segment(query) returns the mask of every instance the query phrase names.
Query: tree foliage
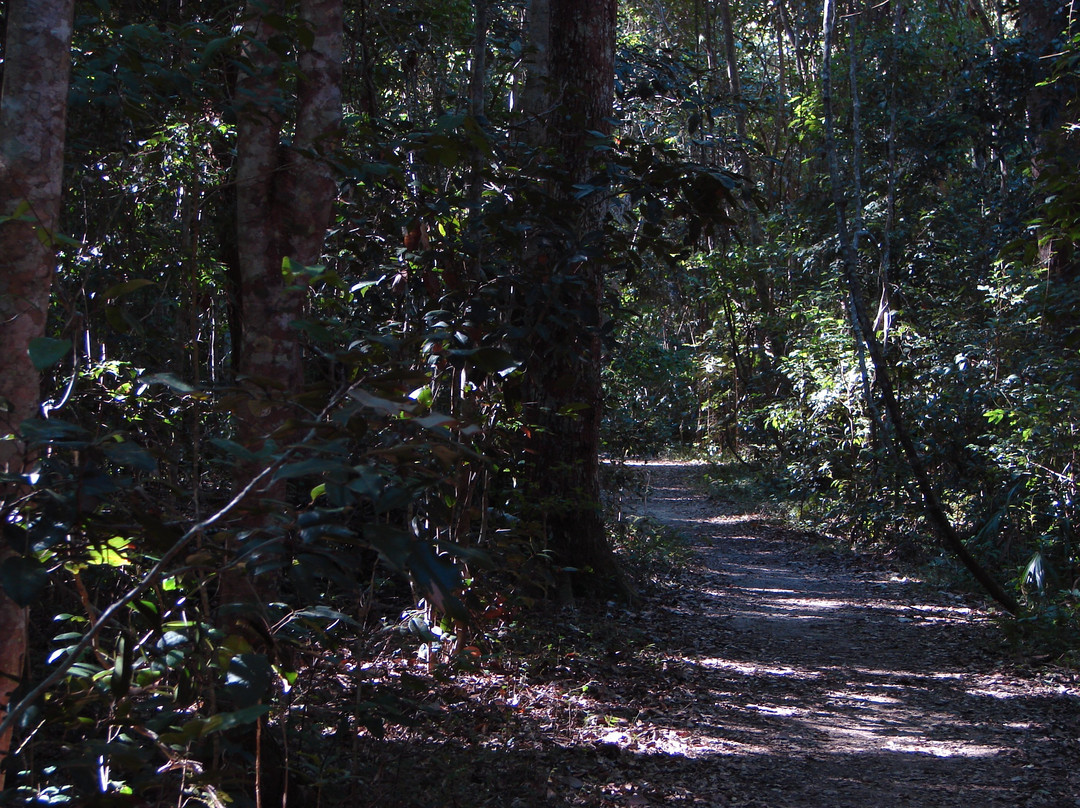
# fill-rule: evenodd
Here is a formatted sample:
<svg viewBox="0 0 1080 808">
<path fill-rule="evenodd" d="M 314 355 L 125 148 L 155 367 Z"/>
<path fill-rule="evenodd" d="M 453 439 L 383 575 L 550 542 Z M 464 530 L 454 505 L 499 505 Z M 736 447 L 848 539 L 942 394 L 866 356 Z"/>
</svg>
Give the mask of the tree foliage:
<svg viewBox="0 0 1080 808">
<path fill-rule="evenodd" d="M 1033 618 L 1074 626 L 1077 618 L 1076 360 L 1076 34 L 1023 5 L 998 12 L 977 0 L 840 4 L 828 98 L 822 89 L 822 8 L 805 4 L 685 0 L 622 4 L 604 88 L 575 86 L 574 59 L 563 52 L 554 86 L 536 85 L 540 41 L 521 2 L 348 4 L 337 86 L 343 114 L 304 129 L 305 100 L 320 78 L 318 4 L 201 2 L 155 6 L 123 0 L 80 4 L 73 43 L 64 185 L 48 323 L 24 353 L 44 382 L 38 414 L 15 426 L 38 460 L 7 479 L 0 586 L 35 629 L 14 717 L 20 746 L 9 767 L 10 802 L 76 803 L 126 796 L 167 803 L 276 800 L 319 767 L 274 760 L 268 729 L 293 727 L 322 669 L 334 668 L 358 696 L 347 729 L 375 733 L 404 716 L 400 702 L 364 680 L 364 657 L 395 645 L 435 666 L 492 652 L 490 620 L 549 601 L 569 576 L 583 593 L 605 592 L 621 568 L 606 565 L 607 535 L 575 543 L 583 512 L 598 513 L 598 493 L 577 470 L 596 467 L 595 440 L 611 455 L 650 455 L 677 446 L 762 462 L 805 514 L 842 528 L 858 543 L 926 559 L 939 557 L 887 410 L 885 371 L 933 492 L 964 543 Z M 560 467 L 560 451 L 603 415 L 603 428 Z M 852 288 L 863 288 L 870 328 L 854 328 Z M 834 178 L 829 177 L 826 111 L 833 117 Z M 837 208 L 850 228 L 848 246 L 838 237 Z"/>
</svg>

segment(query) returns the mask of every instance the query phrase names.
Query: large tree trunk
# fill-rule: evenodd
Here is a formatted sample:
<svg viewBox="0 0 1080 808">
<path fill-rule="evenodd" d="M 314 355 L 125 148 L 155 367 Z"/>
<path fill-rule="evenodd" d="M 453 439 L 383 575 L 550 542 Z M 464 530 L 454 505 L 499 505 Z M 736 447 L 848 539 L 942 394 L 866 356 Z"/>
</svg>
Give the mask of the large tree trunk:
<svg viewBox="0 0 1080 808">
<path fill-rule="evenodd" d="M 1069 19 L 1067 14 L 1070 4 L 1058 0 L 1020 0 L 1017 5 L 1017 24 L 1033 67 L 1032 85 L 1026 99 L 1026 113 L 1029 139 L 1037 161 L 1039 154 L 1046 146 L 1046 136 L 1057 128 L 1062 107 L 1061 85 L 1043 83 L 1049 76 L 1054 63 L 1050 57 L 1060 51 Z"/>
<path fill-rule="evenodd" d="M 300 333 L 292 324 L 303 316 L 306 303 L 302 272 L 293 277 L 284 269 L 314 265 L 319 261 L 330 220 L 336 187 L 327 155 L 338 146 L 341 127 L 341 73 L 343 13 L 342 0 L 301 0 L 297 22 L 311 34 L 310 45 L 300 50 L 294 130 L 289 147 L 282 144 L 288 106 L 282 87 L 284 64 L 278 47 L 269 45 L 273 37 L 288 35 L 276 27 L 294 5 L 286 0 L 252 1 L 249 8 L 247 56 L 251 67 L 237 81 L 238 111 L 236 173 L 237 251 L 236 296 L 239 330 L 232 338 L 239 355 L 234 365 L 249 398 L 237 416 L 238 438 L 248 449 L 259 450 L 269 438 L 287 438 L 290 421 L 299 415 L 294 402 L 304 383 Z M 234 575 L 222 580 L 222 601 L 251 599 L 250 586 Z M 262 527 L 270 510 L 252 500 L 251 528 Z M 285 487 L 279 483 L 262 493 L 270 500 L 281 500 Z M 241 471 L 240 486 L 262 469 L 249 466 Z"/>
<path fill-rule="evenodd" d="M 324 155 L 338 145 L 341 123 L 342 0 L 303 0 L 300 5 L 301 22 L 314 34 L 311 47 L 301 51 L 295 134 L 288 150 L 281 143 L 284 118 L 281 91 L 281 56 L 266 44 L 276 32 L 272 21 L 285 14 L 286 0 L 253 3 L 249 56 L 253 69 L 237 82 L 242 105 L 238 121 L 237 178 L 237 216 L 241 327 L 238 368 L 254 397 L 250 414 L 241 420 L 241 437 L 252 447 L 283 425 L 290 414 L 288 398 L 299 390 L 303 380 L 299 335 L 291 323 L 303 316 L 305 291 L 283 272 L 283 260 L 310 266 L 319 260 L 329 223 L 336 185 Z"/>
<path fill-rule="evenodd" d="M 609 133 L 613 99 L 616 0 L 581 3 L 574 0 L 533 0 L 529 29 L 534 48 L 527 85 L 526 112 L 531 115 L 533 144 L 550 150 L 562 180 L 550 191 L 564 202 L 572 220 L 565 223 L 576 236 L 559 251 L 559 239 L 540 235 L 529 262 L 533 290 L 544 287 L 546 296 L 532 316 L 525 371 L 525 419 L 530 428 L 527 504 L 540 512 L 548 548 L 560 566 L 592 571 L 604 579 L 622 581 L 605 532 L 600 503 L 598 464 L 600 423 L 602 413 L 600 328 L 604 256 L 602 241 L 586 238 L 603 227 L 603 203 L 589 199 L 574 204 L 571 187 L 588 179 L 598 166 L 596 152 L 589 147 L 590 132 Z"/>
<path fill-rule="evenodd" d="M 31 458 L 18 435 L 20 424 L 35 413 L 39 403 L 39 373 L 29 355 L 30 340 L 44 336 L 55 260 L 54 237 L 60 211 L 65 127 L 74 0 L 9 0 L 2 95 L 0 102 L 0 215 L 6 218 L 0 226 L 0 441 L 0 473 L 23 474 Z M 0 592 L 0 711 L 5 711 L 22 674 L 27 641 L 25 609 Z M 6 518 L 20 492 L 14 483 L 0 483 L 0 518 Z M 10 747 L 10 731 L 0 739 L 0 765 Z M 3 561 L 15 552 L 5 545 L 0 554 Z M 4 783 L 4 769 L 0 767 L 0 790 Z"/>
</svg>

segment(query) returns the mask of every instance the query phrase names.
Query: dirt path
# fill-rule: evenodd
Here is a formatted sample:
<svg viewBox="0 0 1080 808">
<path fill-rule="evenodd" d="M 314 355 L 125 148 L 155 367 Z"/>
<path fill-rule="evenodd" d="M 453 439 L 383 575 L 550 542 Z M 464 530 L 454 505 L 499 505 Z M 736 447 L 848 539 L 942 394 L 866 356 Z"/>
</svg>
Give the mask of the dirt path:
<svg viewBox="0 0 1080 808">
<path fill-rule="evenodd" d="M 663 806 L 718 806 L 772 808 L 997 808 L 1077 808 L 1080 804 L 1080 689 L 1074 672 L 1028 665 L 1009 656 L 1000 629 L 978 604 L 818 550 L 813 539 L 705 499 L 693 486 L 701 467 L 650 464 L 646 514 L 682 530 L 695 545 L 695 560 L 634 610 L 616 604 L 551 613 L 546 627 L 535 613 L 524 625 L 537 633 L 519 638 L 518 650 L 483 664 L 475 674 L 429 675 L 406 657 L 370 671 L 373 687 L 428 693 L 416 728 L 397 727 L 383 739 L 363 738 L 350 757 L 354 788 L 336 795 L 352 806 L 539 808 L 545 806 L 656 808 Z"/>
<path fill-rule="evenodd" d="M 1050 670 L 1030 672 L 1002 663 L 1000 631 L 983 611 L 890 574 L 862 572 L 800 552 L 807 545 L 744 515 L 722 515 L 691 488 L 693 468 L 655 465 L 649 468 L 652 495 L 645 505 L 646 514 L 687 531 L 697 546 L 701 565 L 689 573 L 677 598 L 650 614 L 673 681 L 670 694 L 657 698 L 648 718 L 654 728 L 680 727 L 689 732 L 663 751 L 685 755 L 672 788 L 685 788 L 688 800 L 706 805 L 779 806 L 1080 806 L 1080 693 L 1072 676 Z M 665 638 L 687 638 L 685 648 Z"/>
</svg>

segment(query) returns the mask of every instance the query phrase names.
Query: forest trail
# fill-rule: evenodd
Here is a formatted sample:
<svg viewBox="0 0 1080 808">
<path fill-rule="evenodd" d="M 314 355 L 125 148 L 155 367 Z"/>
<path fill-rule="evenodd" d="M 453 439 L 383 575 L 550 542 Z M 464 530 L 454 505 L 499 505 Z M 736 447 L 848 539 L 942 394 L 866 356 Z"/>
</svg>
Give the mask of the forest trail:
<svg viewBox="0 0 1080 808">
<path fill-rule="evenodd" d="M 696 488 L 704 467 L 686 464 L 648 463 L 648 497 L 623 504 L 626 513 L 642 513 L 683 531 L 693 544 L 694 560 L 632 610 L 613 603 L 551 614 L 546 648 L 526 647 L 522 662 L 454 676 L 429 703 L 422 729 L 401 729 L 367 745 L 364 790 L 352 804 L 425 808 L 436 806 L 659 808 L 663 806 L 726 806 L 732 808 L 947 808 L 1076 808 L 1080 803 L 1080 688 L 1075 672 L 1017 661 L 981 601 L 935 590 L 887 569 L 826 550 L 819 537 L 797 533 L 730 504 L 711 502 Z M 384 683 L 398 675 L 387 668 Z"/>
<path fill-rule="evenodd" d="M 782 806 L 1080 806 L 1080 695 L 1074 676 L 1004 663 L 1000 629 L 978 605 L 925 587 L 886 570 L 866 571 L 808 550 L 806 538 L 710 502 L 694 490 L 694 467 L 677 464 L 648 464 L 650 495 L 639 510 L 692 536 L 699 563 L 689 571 L 677 597 L 659 607 L 653 618 L 658 645 L 664 646 L 673 686 L 650 715 L 654 725 L 682 723 L 691 731 L 681 752 L 701 765 L 686 764 L 698 804 L 778 807 Z M 663 638 L 687 638 L 683 648 Z"/>
</svg>

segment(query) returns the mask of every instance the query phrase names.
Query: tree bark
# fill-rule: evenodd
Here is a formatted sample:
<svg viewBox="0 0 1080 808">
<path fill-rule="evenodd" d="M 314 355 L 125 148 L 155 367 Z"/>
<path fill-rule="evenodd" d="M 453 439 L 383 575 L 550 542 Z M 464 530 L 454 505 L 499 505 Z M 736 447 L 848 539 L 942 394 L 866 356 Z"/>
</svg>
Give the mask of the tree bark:
<svg viewBox="0 0 1080 808">
<path fill-rule="evenodd" d="M 52 277 L 55 265 L 55 237 L 62 195 L 63 156 L 74 2 L 70 0 L 11 0 L 8 4 L 2 95 L 0 99 L 0 218 L 0 337 L 0 473 L 24 474 L 32 460 L 19 436 L 20 423 L 34 415 L 40 400 L 40 375 L 29 356 L 30 341 L 45 334 Z M 27 642 L 25 609 L 0 592 L 0 712 L 6 711 L 22 675 Z M 17 483 L 0 483 L 0 518 L 6 519 L 22 488 Z M 0 739 L 0 790 L 4 784 L 3 762 L 10 749 L 10 729 Z M 5 545 L 0 552 L 0 562 L 15 554 L 15 550 Z"/>
<path fill-rule="evenodd" d="M 238 441 L 254 452 L 266 447 L 266 441 L 287 439 L 301 412 L 295 401 L 304 381 L 300 333 L 292 324 L 304 315 L 306 296 L 302 267 L 318 263 L 330 221 L 336 186 L 328 156 L 339 144 L 342 118 L 341 73 L 343 38 L 343 0 L 251 0 L 246 31 L 248 68 L 237 81 L 236 244 L 235 294 L 239 334 L 233 333 L 238 381 L 248 395 L 236 416 Z M 305 28 L 310 45 L 299 49 L 295 121 L 289 147 L 282 143 L 290 104 L 281 91 L 284 67 L 280 46 L 270 40 L 288 35 L 277 27 L 291 9 L 299 11 L 291 25 Z M 279 482 L 267 485 L 245 503 L 248 529 L 265 529 L 286 495 L 285 484 Z M 223 604 L 257 602 L 257 586 L 241 572 L 232 570 L 220 578 L 219 595 Z M 237 478 L 237 489 L 262 471 L 266 462 L 242 465 Z"/>
<path fill-rule="evenodd" d="M 597 153 L 588 144 L 594 133 L 610 134 L 614 86 L 615 0 L 580 3 L 575 0 L 533 0 L 529 30 L 534 38 L 527 107 L 534 145 L 550 150 L 562 179 L 549 190 L 566 204 L 573 243 L 560 254 L 545 254 L 559 238 L 540 236 L 528 269 L 533 289 L 543 286 L 549 295 L 540 312 L 530 312 L 531 324 L 525 346 L 524 413 L 531 435 L 528 443 L 527 504 L 539 511 L 547 546 L 559 566 L 595 572 L 601 579 L 613 579 L 629 593 L 607 539 L 600 504 L 599 469 L 600 422 L 602 413 L 600 329 L 604 256 L 602 240 L 588 238 L 603 227 L 604 204 L 591 198 L 575 203 L 572 187 L 587 180 L 598 167 Z"/>
<path fill-rule="evenodd" d="M 1048 57 L 1061 50 L 1059 46 L 1063 40 L 1068 18 L 1066 12 L 1070 5 L 1059 0 L 1020 0 L 1017 6 L 1017 23 L 1033 65 L 1032 83 L 1026 99 L 1026 111 L 1029 141 L 1033 152 L 1036 172 L 1038 171 L 1038 158 L 1046 147 L 1046 138 L 1056 127 L 1060 119 L 1062 104 L 1060 85 L 1042 84 L 1050 75 L 1053 63 Z"/>
<path fill-rule="evenodd" d="M 1032 175 L 1038 181 L 1045 171 L 1050 179 L 1061 168 L 1054 163 L 1061 161 L 1070 171 L 1076 155 L 1059 154 L 1059 143 L 1064 116 L 1069 100 L 1065 82 L 1049 82 L 1055 61 L 1051 56 L 1061 52 L 1067 26 L 1071 23 L 1070 14 L 1071 4 L 1056 0 L 1021 0 L 1017 7 L 1017 20 L 1032 67 L 1031 83 L 1026 99 L 1027 138 L 1031 154 Z M 1075 256 L 1074 239 L 1042 236 L 1040 240 L 1039 255 L 1049 279 L 1056 282 L 1071 282 L 1080 272 L 1080 264 Z"/>
<path fill-rule="evenodd" d="M 300 51 L 295 130 L 290 148 L 282 146 L 286 102 L 281 94 L 282 57 L 267 43 L 279 33 L 273 23 L 287 12 L 286 0 L 252 3 L 248 55 L 252 68 L 237 81 L 242 106 L 238 114 L 237 177 L 237 219 L 241 328 L 238 369 L 251 396 L 251 408 L 239 419 L 240 439 L 251 448 L 258 448 L 266 438 L 285 426 L 293 412 L 289 399 L 301 389 L 303 378 L 299 333 L 291 324 L 303 315 L 306 295 L 301 281 L 283 270 L 284 260 L 303 267 L 319 261 L 329 224 L 336 187 L 327 155 L 338 146 L 341 126 L 341 72 L 343 13 L 341 0 L 301 0 L 299 24 L 308 28 L 312 36 L 311 46 Z"/>
</svg>

